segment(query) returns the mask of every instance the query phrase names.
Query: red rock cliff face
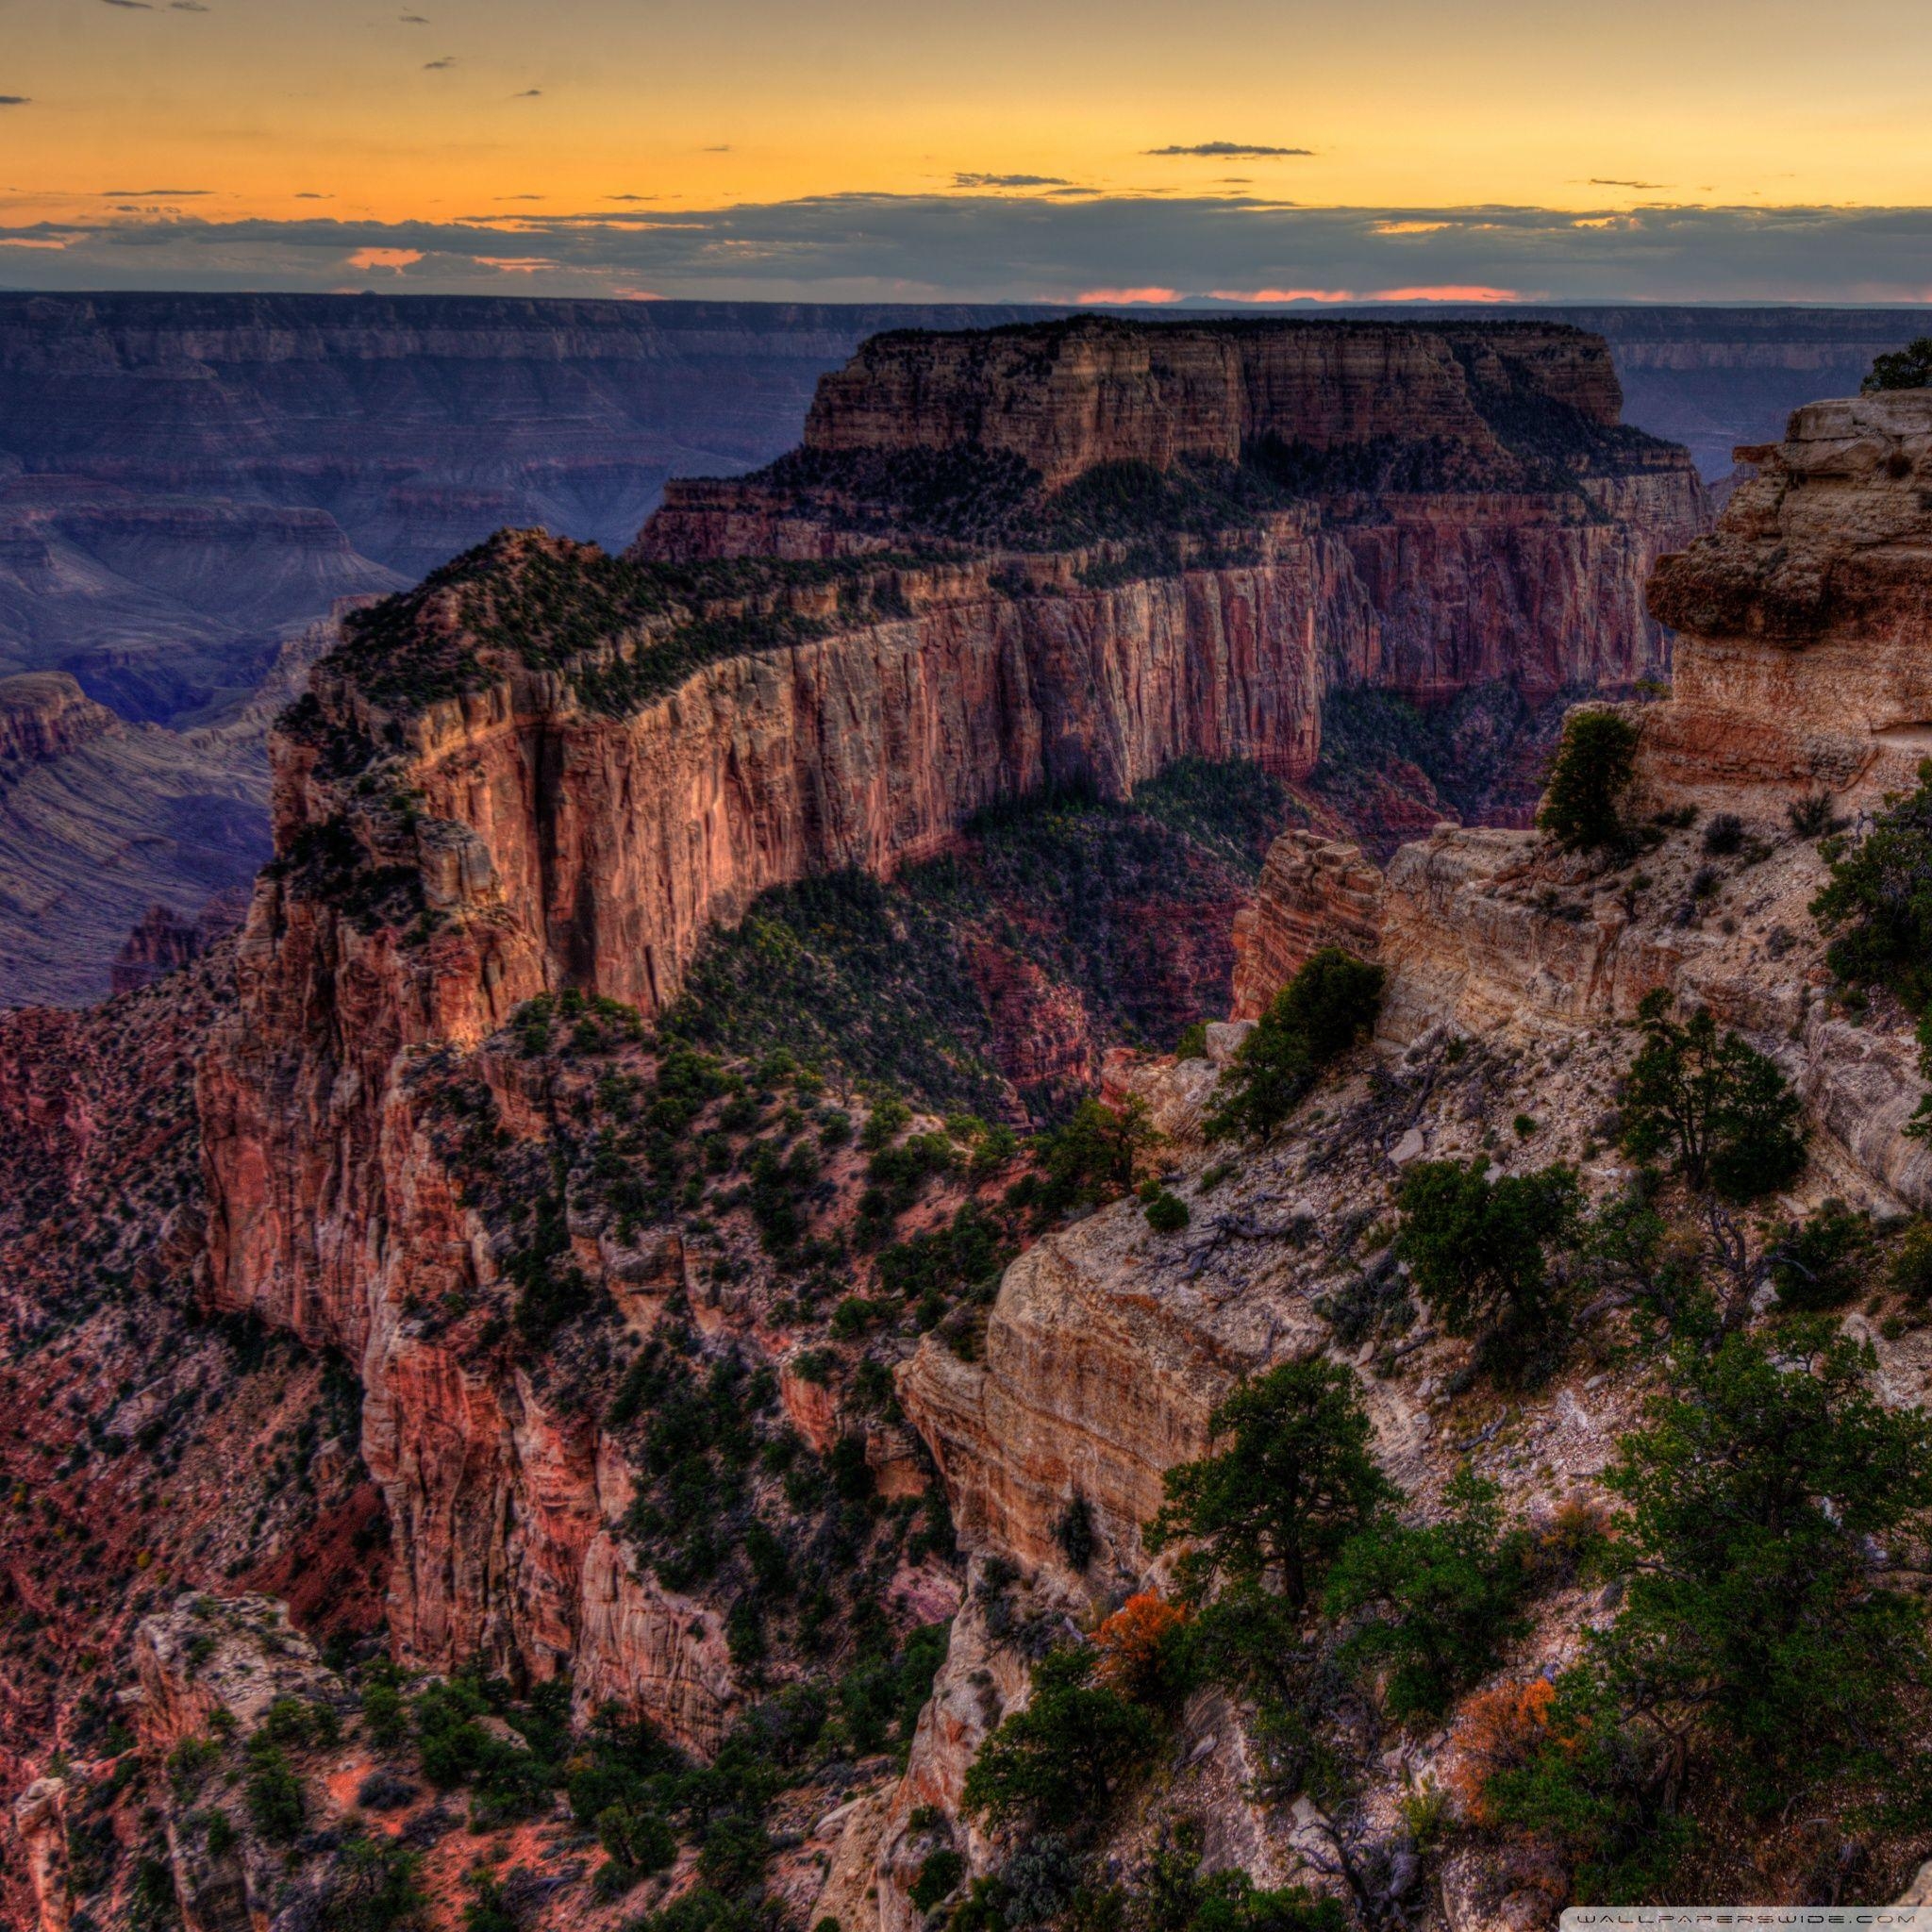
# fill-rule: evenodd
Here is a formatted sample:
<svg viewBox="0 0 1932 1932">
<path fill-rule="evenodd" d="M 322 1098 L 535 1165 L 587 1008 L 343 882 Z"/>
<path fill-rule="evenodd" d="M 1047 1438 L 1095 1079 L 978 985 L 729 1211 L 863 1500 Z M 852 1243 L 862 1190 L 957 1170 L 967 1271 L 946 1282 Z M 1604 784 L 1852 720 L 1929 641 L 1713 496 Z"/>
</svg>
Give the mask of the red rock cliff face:
<svg viewBox="0 0 1932 1932">
<path fill-rule="evenodd" d="M 365 1452 L 394 1528 L 390 1628 L 404 1656 L 435 1666 L 473 1656 L 542 1678 L 568 1673 L 585 1705 L 620 1696 L 700 1748 L 716 1738 L 732 1691 L 716 1621 L 633 1575 L 611 1533 L 628 1493 L 591 1421 L 551 1413 L 525 1378 L 477 1370 L 451 1351 L 419 1313 L 491 1277 L 490 1244 L 435 1155 L 410 1083 L 422 1049 L 472 1050 L 536 992 L 574 985 L 658 1011 L 677 991 L 708 923 L 736 918 L 758 891 L 833 866 L 891 867 L 932 853 L 974 808 L 1057 783 L 1122 797 L 1179 756 L 1243 757 L 1297 776 L 1318 757 L 1321 696 L 1337 681 L 1439 689 L 1492 665 L 1546 680 L 1639 674 L 1658 636 L 1636 613 L 1642 566 L 1698 504 L 1689 471 L 1651 458 L 1628 476 L 1592 479 L 1600 497 L 1437 493 L 1331 514 L 1315 504 L 1274 510 L 1195 562 L 1136 576 L 1123 542 L 1069 554 L 940 558 L 786 591 L 794 628 L 763 649 L 700 661 L 648 702 L 594 704 L 577 672 L 590 661 L 615 675 L 695 632 L 658 613 L 622 626 L 568 660 L 474 614 L 461 571 L 426 595 L 372 681 L 352 652 L 320 666 L 304 717 L 275 746 L 277 867 L 261 880 L 239 950 L 240 1003 L 200 1076 L 209 1193 L 208 1294 L 349 1356 L 365 1384 Z M 1237 437 L 1320 402 L 1341 432 L 1381 434 L 1384 380 L 1453 411 L 1462 358 L 1378 339 L 1379 364 L 1357 364 L 1346 329 L 1324 363 L 1291 330 L 1280 354 L 1174 353 L 1172 378 L 1127 356 L 1093 377 L 1106 405 L 1056 462 L 1134 447 L 1193 450 L 1210 420 Z M 501 607 L 518 583 L 572 586 L 592 570 L 575 546 L 513 533 L 466 567 Z M 1614 411 L 1607 364 L 1571 331 L 1517 385 L 1552 390 L 1576 419 Z M 454 694 L 396 698 L 394 666 L 411 654 L 470 665 Z M 1151 412 L 1129 402 L 1177 386 L 1197 401 Z M 658 547 L 692 552 L 708 511 Z M 834 384 L 826 421 L 858 408 Z"/>
<path fill-rule="evenodd" d="M 971 444 L 1017 456 L 1054 489 L 1105 461 L 1139 460 L 1163 467 L 1186 458 L 1235 462 L 1248 444 L 1271 434 L 1325 449 L 1384 438 L 1408 441 L 1435 436 L 1463 446 L 1474 460 L 1494 458 L 1500 446 L 1472 400 L 1462 357 L 1477 358 L 1491 374 L 1606 425 L 1617 422 L 1622 396 L 1603 341 L 1573 330 L 1527 325 L 1503 332 L 1401 329 L 1374 325 L 1143 325 L 1088 317 L 1058 325 L 956 333 L 900 332 L 873 339 L 842 371 L 821 381 L 806 427 L 806 448 L 830 452 L 934 450 Z"/>
</svg>

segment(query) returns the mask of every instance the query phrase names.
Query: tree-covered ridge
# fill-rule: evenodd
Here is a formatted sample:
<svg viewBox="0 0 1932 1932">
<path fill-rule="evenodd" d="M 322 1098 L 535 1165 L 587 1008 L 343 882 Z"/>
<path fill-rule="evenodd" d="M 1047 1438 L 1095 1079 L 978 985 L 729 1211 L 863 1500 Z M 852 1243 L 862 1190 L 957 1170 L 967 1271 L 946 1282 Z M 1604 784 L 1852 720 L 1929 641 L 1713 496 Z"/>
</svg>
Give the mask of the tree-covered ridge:
<svg viewBox="0 0 1932 1932">
<path fill-rule="evenodd" d="M 905 614 L 895 573 L 923 559 L 905 552 L 830 559 L 731 558 L 683 564 L 641 560 L 538 531 L 504 530 L 434 572 L 422 584 L 346 618 L 342 643 L 324 660 L 324 672 L 344 675 L 372 705 L 401 710 L 482 688 L 505 666 L 568 672 L 581 700 L 596 708 L 628 709 L 672 688 L 705 663 L 741 652 L 778 647 L 824 633 L 827 624 L 797 610 L 794 593 L 837 587 L 839 617 L 855 622 Z M 285 718 L 283 727 L 310 732 L 320 722 L 306 699 Z"/>
</svg>

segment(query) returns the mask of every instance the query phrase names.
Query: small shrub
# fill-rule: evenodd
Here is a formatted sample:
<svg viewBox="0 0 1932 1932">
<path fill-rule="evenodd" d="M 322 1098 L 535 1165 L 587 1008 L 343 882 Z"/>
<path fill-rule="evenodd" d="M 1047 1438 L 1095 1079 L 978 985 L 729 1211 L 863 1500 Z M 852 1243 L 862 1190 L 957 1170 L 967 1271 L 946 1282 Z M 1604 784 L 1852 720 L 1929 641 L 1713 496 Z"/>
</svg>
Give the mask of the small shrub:
<svg viewBox="0 0 1932 1932">
<path fill-rule="evenodd" d="M 1833 830 L 1834 817 L 1832 802 L 1829 793 L 1818 792 L 1790 802 L 1787 807 L 1787 817 L 1794 834 L 1803 840 L 1823 838 Z"/>
<path fill-rule="evenodd" d="M 1197 1602 L 1214 1582 L 1258 1585 L 1265 1573 L 1279 1572 L 1283 1594 L 1291 1607 L 1300 1609 L 1342 1544 L 1395 1494 L 1371 1453 L 1373 1432 L 1353 1370 L 1316 1359 L 1283 1364 L 1240 1385 L 1209 1414 L 1209 1441 L 1228 1444 L 1217 1454 L 1168 1469 L 1163 1478 L 1166 1502 L 1141 1533 L 1150 1555 L 1183 1538 L 1192 1544 L 1175 1568 L 1184 1596 Z"/>
<path fill-rule="evenodd" d="M 966 1872 L 965 1860 L 959 1853 L 948 1847 L 931 1852 L 923 1862 L 908 1894 L 911 1902 L 922 1912 L 930 1910 L 939 1905 L 958 1886 Z"/>
<path fill-rule="evenodd" d="M 1163 1189 L 1145 1204 L 1143 1211 L 1148 1227 L 1157 1234 L 1167 1235 L 1176 1233 L 1188 1226 L 1191 1219 L 1190 1209 L 1184 1200 Z"/>
<path fill-rule="evenodd" d="M 1575 1244 L 1582 1196 L 1575 1171 L 1559 1164 L 1524 1175 L 1491 1180 L 1486 1158 L 1470 1162 L 1419 1162 L 1406 1174 L 1396 1198 L 1405 1218 L 1394 1249 L 1410 1265 L 1412 1280 L 1447 1333 L 1474 1340 L 1480 1366 L 1512 1383 L 1533 1384 L 1554 1370 L 1567 1342 L 1570 1295 L 1550 1272 L 1551 1254 Z"/>
<path fill-rule="evenodd" d="M 630 1803 L 611 1804 L 597 1815 L 595 1823 L 600 1843 L 612 1861 L 636 1879 L 668 1869 L 677 1856 L 677 1840 L 670 1826 L 657 1811 Z"/>
<path fill-rule="evenodd" d="M 1494 1827 L 1490 1794 L 1493 1780 L 1531 1764 L 1549 1738 L 1549 1712 L 1557 1691 L 1554 1682 L 1539 1675 L 1525 1683 L 1499 1683 L 1481 1691 L 1470 1699 L 1452 1736 L 1453 1766 L 1450 1784 L 1466 1815 L 1478 1826 Z"/>
<path fill-rule="evenodd" d="M 1390 1714 L 1400 1722 L 1440 1719 L 1461 1691 L 1494 1669 L 1505 1646 L 1529 1627 L 1522 1608 L 1528 1591 L 1530 1541 L 1523 1528 L 1505 1525 L 1495 1486 L 1464 1473 L 1453 1479 L 1445 1494 L 1450 1513 L 1441 1522 L 1409 1527 L 1383 1518 L 1353 1538 L 1338 1558 L 1324 1598 L 1329 1615 L 1358 1622 L 1341 1648 L 1343 1663 L 1367 1673 L 1387 1673 L 1385 1698 Z"/>
<path fill-rule="evenodd" d="M 378 1767 L 363 1777 L 357 1790 L 357 1803 L 365 1809 L 380 1812 L 402 1808 L 409 1804 L 417 1794 L 417 1788 L 406 1778 L 388 1769 Z"/>
<path fill-rule="evenodd" d="M 1137 1703 L 1161 1707 L 1177 1702 L 1185 1687 L 1186 1674 L 1179 1653 L 1180 1641 L 1188 1624 L 1187 1612 L 1151 1591 L 1135 1594 L 1102 1623 L 1094 1636 L 1097 1682 Z"/>
<path fill-rule="evenodd" d="M 1904 349 L 1876 356 L 1871 371 L 1861 383 L 1861 392 L 1871 393 L 1900 390 L 1917 390 L 1932 387 L 1932 336 L 1913 339 Z"/>
<path fill-rule="evenodd" d="M 1096 1653 L 1084 1646 L 1052 1653 L 1035 1668 L 1031 1700 L 1024 1708 L 1006 1717 L 967 1771 L 963 1791 L 964 1809 L 997 1827 L 1030 1820 L 1036 1829 L 1064 1828 L 1093 1818 L 1110 1796 L 1149 1760 L 1159 1739 L 1154 1717 L 1115 1691 L 1092 1683 Z"/>
<path fill-rule="evenodd" d="M 1197 1020 L 1185 1027 L 1177 1039 L 1174 1049 L 1174 1058 L 1181 1060 L 1207 1058 L 1207 1022 Z"/>
<path fill-rule="evenodd" d="M 1639 1010 L 1645 1038 L 1629 1075 L 1623 1112 L 1624 1147 L 1642 1160 L 1671 1149 L 1691 1188 L 1710 1187 L 1726 1199 L 1746 1202 L 1791 1183 L 1806 1165 L 1801 1125 L 1802 1105 L 1774 1063 L 1733 1032 L 1720 1036 L 1709 1010 L 1699 1008 L 1682 1025 L 1670 1019 L 1671 994 L 1660 988 L 1646 996 Z"/>
<path fill-rule="evenodd" d="M 1052 1207 L 1090 1206 L 1115 1199 L 1137 1187 L 1142 1158 L 1162 1138 L 1149 1121 L 1145 1105 L 1135 1096 L 1118 1110 L 1092 1099 L 1082 1101 L 1065 1126 L 1041 1137 L 1035 1149 L 1045 1177 L 1044 1197 Z"/>
<path fill-rule="evenodd" d="M 1912 1224 L 1900 1241 L 1893 1254 L 1890 1270 L 1890 1286 L 1898 1292 L 1922 1307 L 1932 1303 L 1932 1221 L 1919 1220 Z"/>
<path fill-rule="evenodd" d="M 1707 858 L 1730 857 L 1742 849 L 1745 839 L 1745 828 L 1740 818 L 1730 812 L 1721 812 L 1713 815 L 1706 825 L 1702 840 L 1702 850 Z"/>
<path fill-rule="evenodd" d="M 1873 1242 L 1867 1217 L 1848 1210 L 1841 1201 L 1832 1198 L 1800 1224 L 1787 1229 L 1775 1248 L 1772 1274 L 1782 1307 L 1800 1310 L 1818 1310 L 1841 1307 L 1860 1291 Z"/>
<path fill-rule="evenodd" d="M 260 1740 L 251 1741 L 248 1752 L 252 1766 L 245 1782 L 244 1796 L 251 1819 L 261 1836 L 273 1843 L 290 1843 L 301 1833 L 307 1814 L 302 1786 L 279 1747 Z"/>
<path fill-rule="evenodd" d="M 1363 962 L 1338 947 L 1324 947 L 1304 963 L 1237 1049 L 1216 1086 L 1213 1108 L 1204 1124 L 1209 1139 L 1261 1138 L 1290 1117 L 1324 1068 L 1374 1029 L 1386 978 L 1384 968 Z"/>
<path fill-rule="evenodd" d="M 325 1932 L 389 1932 L 389 1928 L 418 1924 L 428 1900 L 417 1882 L 422 1856 L 390 1841 L 357 1837 L 343 1848 L 328 1883 L 320 1922 Z"/>
<path fill-rule="evenodd" d="M 1056 1539 L 1071 1566 L 1076 1571 L 1084 1571 L 1091 1561 L 1097 1546 L 1091 1506 L 1084 1497 L 1076 1494 L 1069 1503 L 1056 1524 Z"/>
<path fill-rule="evenodd" d="M 1932 759 L 1920 764 L 1917 791 L 1890 802 L 1861 841 L 1845 850 L 1836 841 L 1821 848 L 1830 865 L 1831 878 L 1810 908 L 1822 929 L 1832 935 L 1825 960 L 1847 986 L 1886 988 L 1920 1021 L 1921 1071 L 1932 1078 Z M 1932 1135 L 1932 1099 L 1925 1101 L 1908 1132 Z"/>
</svg>

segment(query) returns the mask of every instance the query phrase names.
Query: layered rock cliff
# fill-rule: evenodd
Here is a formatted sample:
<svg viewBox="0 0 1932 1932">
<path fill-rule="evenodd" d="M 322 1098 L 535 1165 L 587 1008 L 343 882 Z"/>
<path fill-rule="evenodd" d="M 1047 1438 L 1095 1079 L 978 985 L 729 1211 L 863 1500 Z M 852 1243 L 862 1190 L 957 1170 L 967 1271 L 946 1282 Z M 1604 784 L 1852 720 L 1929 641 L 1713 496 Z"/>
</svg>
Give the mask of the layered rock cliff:
<svg viewBox="0 0 1932 1932">
<path fill-rule="evenodd" d="M 766 503 L 790 474 L 792 520 L 824 532 L 791 558 L 743 558 L 719 485 L 666 510 L 629 560 L 527 533 L 508 534 L 352 626 L 277 741 L 276 849 L 240 946 L 238 1013 L 200 1076 L 210 1188 L 208 1292 L 355 1361 L 365 1391 L 364 1450 L 394 1526 L 391 1631 L 401 1655 L 442 1666 L 474 1656 L 538 1678 L 569 1673 L 581 1704 L 627 1696 L 693 1744 L 714 1741 L 726 1690 L 703 1616 L 641 1579 L 608 1534 L 626 1498 L 592 1427 L 556 1407 L 538 1381 L 470 1356 L 413 1312 L 491 1291 L 501 1257 L 438 1155 L 409 1069 L 424 1050 L 472 1052 L 534 996 L 567 987 L 661 1013 L 677 991 L 704 931 L 771 885 L 845 865 L 879 872 L 935 852 L 974 808 L 1053 787 L 1122 797 L 1182 755 L 1244 758 L 1298 775 L 1318 757 L 1321 694 L 1335 681 L 1424 686 L 1471 671 L 1456 640 L 1526 683 L 1632 679 L 1656 665 L 1660 635 L 1636 608 L 1648 558 L 1696 523 L 1698 490 L 1680 454 L 1614 427 L 1614 382 L 1599 344 L 1570 331 L 1254 328 L 1169 332 L 1091 323 L 990 339 L 894 339 L 831 385 L 813 425 L 885 420 L 905 370 L 926 357 L 925 393 L 955 395 L 989 355 L 1001 375 L 974 406 L 964 491 L 910 514 L 892 463 L 830 475 L 842 452 L 810 442 L 792 471 L 754 481 L 742 500 Z M 975 548 L 934 533 L 974 490 L 998 449 L 1014 541 Z M 1106 462 L 1058 492 L 1017 451 Z M 1124 525 L 1108 500 L 1122 461 L 1156 485 Z M 1377 372 L 1402 371 L 1406 441 L 1372 401 Z M 1274 474 L 1236 459 L 1264 444 L 1313 452 L 1315 485 L 1285 456 Z M 1167 358 L 1185 408 L 1123 409 L 1136 382 L 1165 396 Z M 1008 379 L 1029 355 L 1057 371 L 1038 394 Z M 1098 410 L 1105 435 L 1083 441 L 1066 426 Z"/>
</svg>

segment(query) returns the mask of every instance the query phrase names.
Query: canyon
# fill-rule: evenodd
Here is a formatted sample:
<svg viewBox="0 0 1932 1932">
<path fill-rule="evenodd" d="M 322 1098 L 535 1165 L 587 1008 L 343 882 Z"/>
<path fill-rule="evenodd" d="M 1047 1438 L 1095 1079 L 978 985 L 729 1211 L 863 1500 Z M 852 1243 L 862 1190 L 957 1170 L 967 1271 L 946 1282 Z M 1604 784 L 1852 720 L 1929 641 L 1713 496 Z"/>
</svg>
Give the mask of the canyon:
<svg viewBox="0 0 1932 1932">
<path fill-rule="evenodd" d="M 5 294 L 0 310 L 0 675 L 63 672 L 126 723 L 183 733 L 231 724 L 289 643 L 343 602 L 393 591 L 502 526 L 538 526 L 617 551 L 629 541 L 674 475 L 752 468 L 793 443 L 816 382 L 871 334 L 894 327 L 993 325 L 1047 311 L 756 304 L 547 302 L 472 298 Z M 234 839 L 183 838 L 173 789 L 146 772 L 128 774 L 124 829 L 113 833 L 111 919 L 79 921 L 75 904 L 103 862 L 103 830 L 70 805 L 78 787 L 98 797 L 97 772 L 48 777 L 46 808 L 26 823 L 0 797 L 0 846 L 31 846 L 40 876 L 0 861 L 0 1003 L 101 998 L 125 926 L 153 902 L 192 922 L 208 894 L 245 887 L 268 841 L 266 756 L 258 744 L 234 759 L 242 792 L 220 808 Z M 1761 442 L 1807 396 L 1853 390 L 1874 354 L 1897 347 L 1916 327 L 1902 311 L 1627 308 L 1542 312 L 1606 339 L 1632 423 L 1690 448 L 1707 482 L 1728 488 L 1733 444 Z M 207 766 L 206 749 L 149 736 L 143 765 Z"/>
<path fill-rule="evenodd" d="M 165 1848 L 150 1855 L 197 1932 L 325 1901 L 341 1872 L 320 1841 L 293 1878 L 246 1817 L 225 1865 L 199 1834 L 278 1696 L 339 1715 L 286 1747 L 325 1836 L 367 1827 L 354 1794 L 389 1763 L 342 1673 L 281 1621 L 325 1553 L 358 1552 L 359 1588 L 299 1610 L 418 1671 L 499 1674 L 521 1695 L 556 1690 L 590 1737 L 613 1703 L 703 1761 L 811 1674 L 799 1612 L 766 1602 L 767 1654 L 747 1639 L 737 1557 L 707 1578 L 688 1541 L 718 1500 L 675 1506 L 658 1424 L 709 1389 L 764 1448 L 794 1436 L 874 1504 L 849 1571 L 903 1653 L 951 1621 L 903 1770 L 874 1748 L 801 1782 L 771 1840 L 770 1896 L 803 1922 L 910 1932 L 936 1847 L 990 1878 L 1006 1849 L 960 1808 L 967 1763 L 1028 1691 L 1041 1632 L 1078 1633 L 1169 1574 L 1141 1541 L 1167 1469 L 1207 1448 L 1209 1412 L 1240 1374 L 1326 1353 L 1357 1359 L 1381 1465 L 1430 1507 L 1466 1457 L 1528 1509 L 1588 1494 L 1645 1392 L 1604 1341 L 1492 1431 L 1462 1342 L 1429 1328 L 1342 1330 L 1337 1299 L 1386 1281 L 1373 1227 L 1410 1162 L 1489 1151 L 1506 1172 L 1562 1157 L 1604 1191 L 1623 1174 L 1597 1128 L 1628 1058 L 1621 1024 L 1659 985 L 1705 1001 L 1787 1070 L 1810 1110 L 1813 1164 L 1798 1194 L 1894 1214 L 1932 1208 L 1910 1024 L 1835 1004 L 1807 908 L 1826 869 L 1783 810 L 1822 791 L 1852 816 L 1909 783 L 1932 705 L 1922 647 L 1932 406 L 1920 394 L 1814 406 L 1732 493 L 1716 534 L 1685 453 L 1624 427 L 1604 343 L 1561 325 L 1226 324 L 1157 329 L 1096 318 L 971 334 L 888 333 L 821 386 L 799 451 L 747 477 L 678 484 L 625 557 L 526 529 L 508 532 L 342 625 L 273 737 L 275 857 L 235 937 L 145 922 L 118 999 L 90 1014 L 19 1013 L 0 1027 L 0 1110 L 22 1129 L 8 1238 L 19 1327 L 45 1321 L 74 1237 L 45 1207 L 83 1190 L 124 1204 L 89 1236 L 88 1291 L 23 1355 L 0 1391 L 23 1423 L 84 1372 L 112 1436 L 193 1402 L 136 1374 L 122 1311 L 144 1292 L 229 1394 L 197 1424 L 151 1544 L 89 1632 L 140 1665 L 126 1747 L 37 1687 L 32 1708 L 75 1748 L 63 1767 L 11 1740 L 22 1845 L 8 1894 L 61 1927 L 73 1895 L 125 1902 L 142 1866 L 75 1877 L 75 1821 L 116 1821 L 112 1763 L 152 1779 Z M 1606 688 L 1638 729 L 1632 808 L 1660 822 L 1641 885 L 1528 829 L 1440 827 L 1381 866 L 1341 838 L 1288 832 L 1233 924 L 1235 1017 L 1173 1053 L 1110 1054 L 1104 1092 L 1149 1106 L 1188 1228 L 1160 1234 L 1136 1199 L 1024 1221 L 1009 1194 L 1026 1162 L 975 1124 L 775 1052 L 759 1067 L 707 1064 L 680 1032 L 716 930 L 814 874 L 898 874 L 946 857 L 985 809 L 1056 791 L 1126 805 L 1192 760 L 1245 760 L 1295 786 L 1320 769 L 1324 699 L 1375 691 L 1433 702 L 1490 678 L 1540 704 Z M 1297 966 L 1337 943 L 1388 971 L 1377 1034 L 1288 1133 L 1231 1158 L 1200 1132 L 1216 1075 Z M 1208 1865 L 1326 1887 L 1314 1813 L 1255 1794 L 1260 1747 L 1216 1691 L 1179 1716 L 1174 1777 L 1106 1842 L 1130 1864 L 1165 1823 L 1206 1817 Z M 968 1293 L 900 1319 L 887 1279 L 982 1218 L 1015 1238 Z M 393 1819 L 455 1924 L 468 1856 L 439 1798 L 413 1790 Z M 1361 1815 L 1397 1844 L 1403 1795 L 1454 1771 L 1447 1733 L 1409 1738 L 1371 1778 Z M 1461 1850 L 1440 1872 L 1442 1918 L 1462 1932 L 1542 1911 Z M 798 1559 L 834 1524 L 774 1451 L 745 1485 Z M 16 707 L 22 754 L 102 726 L 78 691 L 39 680 Z M 57 1628 L 83 1614 L 38 1579 L 26 1501 L 1 1535 L 12 1594 Z M 248 1449 L 303 1426 L 324 1452 L 312 1498 L 276 1491 Z M 1894 1391 L 1924 1386 L 1926 1331 L 1854 1317 Z M 1572 1591 L 1540 1624 L 1511 1668 L 1555 1668 L 1574 1655 L 1591 1605 Z M 525 1902 L 534 1924 L 615 1926 L 627 1908 L 574 1881 Z M 1754 843 L 1711 888 L 1685 810 L 1742 814 Z M 542 1868 L 586 1841 L 541 1814 L 507 1824 L 493 1856 Z M 77 1415 L 32 1466 L 37 1501 L 93 1480 Z M 772 1200 L 805 1135 L 818 1140 L 789 1234 Z M 904 1535 L 941 1497 L 965 1561 Z M 898 1205 L 890 1158 L 935 1162 Z M 1887 1841 L 1872 1870 L 1895 1890 L 1905 1845 Z M 1076 1562 L 1065 1524 L 1078 1504 L 1092 1547 Z M 988 969 L 995 1002 L 1038 995 Z M 844 1241 L 885 1212 L 889 1244 Z M 211 1469 L 245 1467 L 226 1508 Z"/>
</svg>

